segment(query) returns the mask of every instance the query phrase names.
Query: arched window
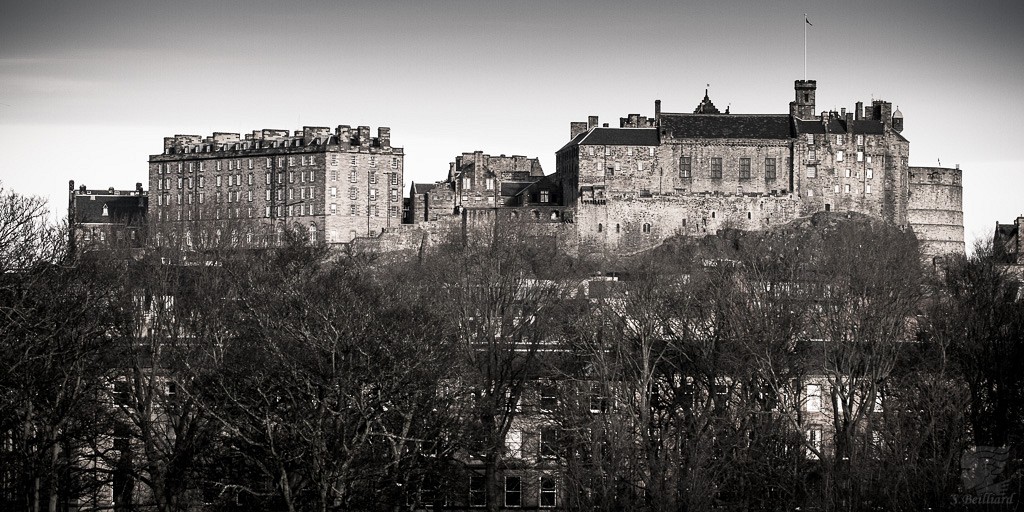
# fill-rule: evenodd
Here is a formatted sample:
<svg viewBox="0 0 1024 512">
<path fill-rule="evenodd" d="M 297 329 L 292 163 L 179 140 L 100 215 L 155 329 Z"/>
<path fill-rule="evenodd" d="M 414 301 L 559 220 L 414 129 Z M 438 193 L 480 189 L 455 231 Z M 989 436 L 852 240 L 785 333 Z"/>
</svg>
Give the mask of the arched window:
<svg viewBox="0 0 1024 512">
<path fill-rule="evenodd" d="M 643 234 L 644 233 L 650 233 L 651 231 L 651 224 L 647 223 L 644 223 L 642 227 Z"/>
<path fill-rule="evenodd" d="M 108 208 L 106 204 L 105 203 L 102 207 L 102 211 L 101 215 L 104 216 L 108 216 Z"/>
<path fill-rule="evenodd" d="M 315 222 L 311 223 L 310 222 L 309 231 L 309 239 L 310 243 L 315 243 L 317 239 L 317 227 Z"/>
<path fill-rule="evenodd" d="M 603 224 L 599 223 L 597 229 L 598 232 L 602 232 L 603 230 Z"/>
</svg>

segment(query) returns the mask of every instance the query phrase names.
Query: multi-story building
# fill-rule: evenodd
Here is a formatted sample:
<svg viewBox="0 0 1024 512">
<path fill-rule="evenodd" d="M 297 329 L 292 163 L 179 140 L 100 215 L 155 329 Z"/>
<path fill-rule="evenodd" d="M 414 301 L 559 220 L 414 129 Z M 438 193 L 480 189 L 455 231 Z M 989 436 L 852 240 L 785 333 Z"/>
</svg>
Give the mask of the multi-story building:
<svg viewBox="0 0 1024 512">
<path fill-rule="evenodd" d="M 370 127 L 341 125 L 334 130 L 326 127 L 305 127 L 294 132 L 264 129 L 241 137 L 236 133 L 215 133 L 211 136 L 181 135 L 165 138 L 163 153 L 150 156 L 149 165 L 150 192 L 155 196 L 150 217 L 153 244 L 158 246 L 178 244 L 195 247 L 199 244 L 264 245 L 273 243 L 286 226 L 303 230 L 314 242 L 347 243 L 358 237 L 376 236 L 389 226 L 401 223 L 404 153 L 402 148 L 391 147 L 390 128 L 380 127 L 376 137 L 371 137 Z"/>
<path fill-rule="evenodd" d="M 563 205 L 575 208 L 574 225 L 578 252 L 629 252 L 651 248 L 672 235 L 703 235 L 723 228 L 762 229 L 821 211 L 850 211 L 868 214 L 899 225 L 910 225 L 927 243 L 921 245 L 925 256 L 964 251 L 959 169 L 910 168 L 908 161 L 909 141 L 902 136 L 904 116 L 888 102 L 877 100 L 867 107 L 858 101 L 854 110 L 815 112 L 816 81 L 798 80 L 788 114 L 738 114 L 719 111 L 706 94 L 692 113 L 662 113 L 660 100 L 656 101 L 653 119 L 635 114 L 620 119 L 619 127 L 598 126 L 598 117 L 570 124 L 570 141 L 556 153 L 556 178 L 562 189 Z"/>
<path fill-rule="evenodd" d="M 85 250 L 101 248 L 141 248 L 146 242 L 148 195 L 142 188 L 142 184 L 137 182 L 135 190 L 116 190 L 112 187 L 105 189 L 87 189 L 84 184 L 75 189 L 74 181 L 69 181 L 69 209 L 70 243 L 73 250 L 77 248 Z"/>
</svg>

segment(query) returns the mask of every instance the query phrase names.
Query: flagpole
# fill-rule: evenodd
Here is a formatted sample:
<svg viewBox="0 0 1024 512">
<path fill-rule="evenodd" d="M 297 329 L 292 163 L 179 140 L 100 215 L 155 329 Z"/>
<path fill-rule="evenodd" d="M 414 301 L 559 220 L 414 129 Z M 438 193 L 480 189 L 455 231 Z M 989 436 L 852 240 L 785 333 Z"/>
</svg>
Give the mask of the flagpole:
<svg viewBox="0 0 1024 512">
<path fill-rule="evenodd" d="M 804 79 L 806 82 L 807 76 L 807 22 L 808 18 L 805 12 L 805 23 L 803 24 L 804 34 Z"/>
</svg>

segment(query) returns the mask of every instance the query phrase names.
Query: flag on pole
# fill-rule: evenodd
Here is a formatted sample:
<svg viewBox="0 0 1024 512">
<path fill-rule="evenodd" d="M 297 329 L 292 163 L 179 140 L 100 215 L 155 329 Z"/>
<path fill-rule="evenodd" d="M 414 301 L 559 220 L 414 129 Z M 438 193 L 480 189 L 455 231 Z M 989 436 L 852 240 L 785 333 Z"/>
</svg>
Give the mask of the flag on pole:
<svg viewBox="0 0 1024 512">
<path fill-rule="evenodd" d="M 805 21 L 807 25 L 813 26 L 813 25 L 809 20 L 807 17 L 806 13 L 805 15 Z"/>
</svg>

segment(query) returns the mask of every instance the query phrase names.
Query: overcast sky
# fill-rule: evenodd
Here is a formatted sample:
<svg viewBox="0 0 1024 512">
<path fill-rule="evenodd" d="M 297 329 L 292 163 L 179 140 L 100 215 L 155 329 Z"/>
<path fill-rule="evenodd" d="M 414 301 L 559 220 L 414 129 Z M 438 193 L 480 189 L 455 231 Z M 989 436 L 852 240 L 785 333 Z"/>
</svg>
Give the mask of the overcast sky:
<svg viewBox="0 0 1024 512">
<path fill-rule="evenodd" d="M 67 180 L 94 188 L 147 186 L 147 156 L 162 151 L 162 136 L 347 124 L 392 127 L 392 144 L 406 148 L 406 183 L 442 180 L 455 156 L 467 151 L 538 156 L 547 174 L 554 171 L 554 152 L 568 140 L 569 122 L 596 115 L 613 126 L 629 112 L 652 116 L 654 99 L 662 99 L 664 112 L 692 112 L 708 85 L 715 105 L 739 113 L 787 113 L 794 80 L 803 78 L 803 12 L 809 14 L 807 78 L 818 80 L 818 109 L 853 109 L 855 101 L 888 100 L 903 112 L 913 165 L 960 165 L 964 172 L 965 225 L 968 239 L 990 235 L 997 221 L 1008 222 L 1024 212 L 1024 128 L 1024 1 L 744 1 L 685 2 L 369 1 L 273 2 L 105 1 L 19 2 L 0 0 L 0 180 L 7 189 L 49 197 L 54 210 L 65 215 Z"/>
</svg>

